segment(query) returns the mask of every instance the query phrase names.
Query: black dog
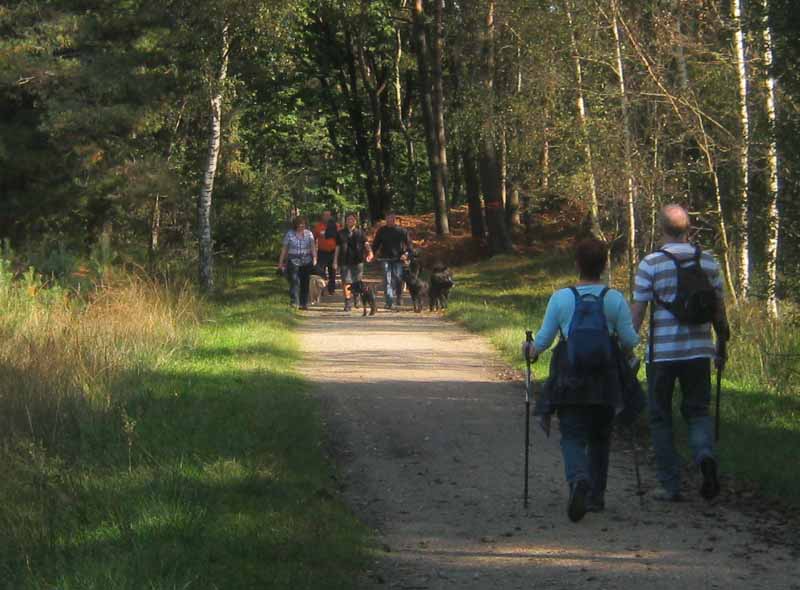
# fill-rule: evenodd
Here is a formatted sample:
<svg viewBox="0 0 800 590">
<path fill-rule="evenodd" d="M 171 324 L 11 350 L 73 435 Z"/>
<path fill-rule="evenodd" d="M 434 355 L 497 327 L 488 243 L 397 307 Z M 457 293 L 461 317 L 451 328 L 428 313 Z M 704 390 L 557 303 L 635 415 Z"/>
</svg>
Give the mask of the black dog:
<svg viewBox="0 0 800 590">
<path fill-rule="evenodd" d="M 418 277 L 421 271 L 421 266 L 416 259 L 411 259 L 407 265 L 403 269 L 403 278 L 412 300 L 414 312 L 419 313 L 422 311 L 422 297 L 427 290 L 428 285 Z"/>
<path fill-rule="evenodd" d="M 448 268 L 445 265 L 439 264 L 434 266 L 430 276 L 429 300 L 430 312 L 439 309 L 443 310 L 447 308 L 449 294 L 450 290 L 455 284 Z"/>
<path fill-rule="evenodd" d="M 369 315 L 375 315 L 377 307 L 374 290 L 362 281 L 356 281 L 351 284 L 351 290 L 355 300 L 360 299 L 363 310 L 362 316 L 367 316 L 367 305 L 370 308 Z"/>
</svg>

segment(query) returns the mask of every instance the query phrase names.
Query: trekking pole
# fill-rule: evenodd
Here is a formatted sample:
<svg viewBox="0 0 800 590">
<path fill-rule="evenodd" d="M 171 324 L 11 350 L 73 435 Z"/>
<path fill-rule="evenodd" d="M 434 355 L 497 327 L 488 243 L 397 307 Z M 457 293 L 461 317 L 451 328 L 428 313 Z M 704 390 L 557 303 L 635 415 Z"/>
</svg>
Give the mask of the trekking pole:
<svg viewBox="0 0 800 590">
<path fill-rule="evenodd" d="M 639 498 L 640 507 L 643 507 L 644 499 L 643 501 L 644 493 L 642 487 L 638 451 L 638 446 L 635 438 L 636 436 L 634 426 L 631 424 L 630 431 L 630 437 L 633 454 L 633 458 L 636 478 L 637 490 L 636 494 Z"/>
<path fill-rule="evenodd" d="M 528 508 L 528 481 L 530 438 L 530 403 L 532 382 L 531 371 L 531 360 L 528 351 L 526 347 L 526 385 L 525 408 L 525 449 L 524 472 L 524 508 Z M 532 331 L 528 330 L 526 333 L 526 342 L 533 342 Z"/>
<path fill-rule="evenodd" d="M 717 369 L 716 390 L 716 402 L 715 425 L 715 442 L 719 442 L 720 426 L 720 405 L 721 389 L 722 369 L 721 367 Z"/>
</svg>

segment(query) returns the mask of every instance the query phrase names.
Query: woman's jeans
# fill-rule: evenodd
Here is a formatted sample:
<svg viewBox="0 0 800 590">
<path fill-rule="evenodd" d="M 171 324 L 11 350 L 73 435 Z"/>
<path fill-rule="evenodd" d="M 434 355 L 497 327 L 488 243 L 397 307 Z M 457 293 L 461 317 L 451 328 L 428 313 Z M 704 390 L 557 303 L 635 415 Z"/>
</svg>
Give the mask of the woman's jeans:
<svg viewBox="0 0 800 590">
<path fill-rule="evenodd" d="M 310 276 L 312 269 L 312 263 L 298 265 L 290 261 L 287 263 L 287 279 L 289 283 L 289 295 L 291 304 L 299 307 L 307 306 L 308 302 Z"/>
<path fill-rule="evenodd" d="M 399 260 L 395 261 L 383 261 L 384 279 L 385 299 L 386 305 L 392 305 L 396 299 L 399 302 L 402 292 L 403 281 L 402 277 L 403 273 L 403 263 Z"/>
<path fill-rule="evenodd" d="M 606 488 L 610 449 L 610 440 L 613 424 L 614 410 L 611 406 L 591 405 L 559 406 L 558 413 L 561 436 L 561 446 L 565 469 L 566 480 L 571 486 L 581 480 L 589 481 L 590 487 L 589 498 L 602 502 Z"/>
<path fill-rule="evenodd" d="M 648 389 L 648 412 L 650 428 L 657 465 L 657 476 L 663 488 L 671 494 L 680 493 L 682 460 L 675 448 L 673 437 L 672 403 L 675 380 L 679 382 L 682 394 L 680 410 L 688 426 L 688 441 L 695 463 L 699 464 L 702 460 L 709 457 L 713 458 L 713 425 L 709 410 L 711 392 L 710 375 L 710 359 L 706 358 L 649 363 L 647 364 Z"/>
</svg>

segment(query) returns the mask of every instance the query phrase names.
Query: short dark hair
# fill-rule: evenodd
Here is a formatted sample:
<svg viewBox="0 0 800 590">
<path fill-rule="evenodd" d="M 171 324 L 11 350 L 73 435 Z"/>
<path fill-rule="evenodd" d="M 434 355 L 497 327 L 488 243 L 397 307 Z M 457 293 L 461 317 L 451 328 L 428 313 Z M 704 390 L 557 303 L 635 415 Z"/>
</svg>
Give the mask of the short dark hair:
<svg viewBox="0 0 800 590">
<path fill-rule="evenodd" d="M 292 221 L 292 226 L 294 230 L 298 229 L 300 225 L 305 225 L 307 226 L 306 218 L 303 216 L 296 216 Z"/>
<path fill-rule="evenodd" d="M 591 237 L 580 240 L 576 247 L 576 260 L 581 278 L 590 280 L 599 279 L 606 265 L 608 249 L 604 242 L 596 238 Z"/>
<path fill-rule="evenodd" d="M 346 214 L 345 219 L 352 217 L 357 221 L 358 221 L 358 216 L 355 212 L 351 212 Z"/>
</svg>

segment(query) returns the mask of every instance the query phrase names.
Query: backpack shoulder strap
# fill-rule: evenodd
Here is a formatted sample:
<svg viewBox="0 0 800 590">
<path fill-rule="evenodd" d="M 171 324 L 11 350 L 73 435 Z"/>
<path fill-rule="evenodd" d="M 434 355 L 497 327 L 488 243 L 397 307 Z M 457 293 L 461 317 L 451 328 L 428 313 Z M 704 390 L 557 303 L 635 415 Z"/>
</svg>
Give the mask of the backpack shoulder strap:
<svg viewBox="0 0 800 590">
<path fill-rule="evenodd" d="M 676 256 L 670 252 L 663 248 L 656 251 L 663 254 L 673 262 L 676 266 L 676 267 L 680 268 L 680 264 Z"/>
<path fill-rule="evenodd" d="M 569 288 L 572 293 L 573 293 L 575 300 L 576 304 L 581 300 L 581 296 L 579 292 L 575 286 L 570 286 Z"/>
<path fill-rule="evenodd" d="M 598 297 L 599 300 L 604 300 L 604 299 L 606 295 L 609 291 L 610 290 L 608 286 L 604 287 Z"/>
<path fill-rule="evenodd" d="M 702 250 L 700 246 L 699 245 L 695 245 L 695 249 L 694 260 L 696 264 L 702 268 L 701 262 Z"/>
</svg>

